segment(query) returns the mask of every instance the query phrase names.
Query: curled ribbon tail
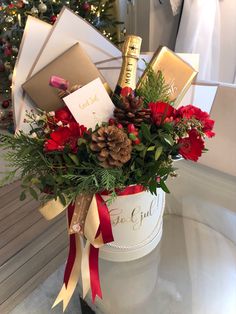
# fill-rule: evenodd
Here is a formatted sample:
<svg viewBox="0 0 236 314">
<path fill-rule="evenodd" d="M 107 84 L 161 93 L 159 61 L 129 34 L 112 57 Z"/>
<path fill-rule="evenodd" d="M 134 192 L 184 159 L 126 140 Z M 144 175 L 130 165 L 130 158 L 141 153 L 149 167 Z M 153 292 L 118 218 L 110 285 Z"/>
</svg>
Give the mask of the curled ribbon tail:
<svg viewBox="0 0 236 314">
<path fill-rule="evenodd" d="M 71 234 L 69 237 L 70 242 L 69 253 L 65 269 L 64 278 L 64 283 L 60 292 L 53 305 L 53 307 L 62 301 L 63 303 L 63 312 L 64 312 L 73 294 L 79 279 L 81 268 L 81 262 L 82 252 L 81 239 L 79 234 Z M 74 204 L 70 204 L 67 211 L 68 219 L 68 224 L 70 225 L 74 210 L 75 207 Z"/>
<path fill-rule="evenodd" d="M 80 194 L 77 198 L 75 202 L 69 205 L 67 210 L 69 237 L 70 244 L 69 249 L 69 253 L 65 269 L 63 286 L 57 298 L 54 303 L 53 307 L 63 300 L 63 311 L 65 310 L 72 296 L 79 279 L 80 271 L 81 271 L 83 294 L 84 299 L 90 287 L 91 289 L 93 303 L 98 295 L 98 297 L 102 298 L 102 294 L 99 275 L 99 248 L 105 244 L 113 241 L 112 229 L 108 207 L 100 194 L 93 195 L 85 194 Z M 85 247 L 82 249 L 81 237 L 80 236 L 82 230 L 87 241 Z M 82 226 L 82 228 L 75 228 L 75 226 Z"/>
<path fill-rule="evenodd" d="M 92 245 L 90 245 L 89 263 L 90 275 L 90 281 L 92 296 L 92 302 L 94 303 L 96 296 L 100 297 L 102 300 L 102 294 L 100 282 L 99 273 L 99 259 L 98 261 L 99 255 L 99 248 L 96 248 Z"/>
</svg>

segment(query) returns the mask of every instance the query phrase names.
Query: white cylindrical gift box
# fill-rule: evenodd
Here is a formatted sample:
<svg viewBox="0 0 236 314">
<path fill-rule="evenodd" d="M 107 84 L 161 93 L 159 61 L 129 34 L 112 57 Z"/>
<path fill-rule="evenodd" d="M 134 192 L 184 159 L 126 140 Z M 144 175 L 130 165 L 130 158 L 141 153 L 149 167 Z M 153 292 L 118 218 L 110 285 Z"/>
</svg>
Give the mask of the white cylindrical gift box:
<svg viewBox="0 0 236 314">
<path fill-rule="evenodd" d="M 146 191 L 130 195 L 118 196 L 109 208 L 113 234 L 114 238 L 114 242 L 108 243 L 101 248 L 99 254 L 102 259 L 113 261 L 131 261 L 142 257 L 152 251 L 160 241 L 162 234 L 163 213 L 165 200 L 165 193 L 160 189 L 157 190 L 157 195 L 154 195 Z M 102 196 L 104 200 L 108 200 L 109 196 Z"/>
</svg>

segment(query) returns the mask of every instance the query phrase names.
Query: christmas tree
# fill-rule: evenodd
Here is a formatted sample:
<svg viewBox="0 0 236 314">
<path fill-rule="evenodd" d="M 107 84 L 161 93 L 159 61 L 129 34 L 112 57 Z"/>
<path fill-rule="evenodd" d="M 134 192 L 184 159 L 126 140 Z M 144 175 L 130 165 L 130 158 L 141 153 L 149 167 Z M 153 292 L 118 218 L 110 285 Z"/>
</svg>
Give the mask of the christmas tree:
<svg viewBox="0 0 236 314">
<path fill-rule="evenodd" d="M 0 0 L 0 83 L 0 129 L 12 129 L 11 87 L 12 74 L 17 56 L 19 47 L 28 15 L 32 15 L 41 19 L 49 23 L 54 24 L 60 11 L 63 6 L 67 6 L 77 14 L 84 18 L 100 31 L 105 36 L 115 43 L 118 44 L 121 40 L 118 36 L 119 32 L 117 26 L 124 24 L 116 20 L 114 12 L 115 0 L 36 0 L 32 1 L 28 0 L 8 0 L 2 1 Z"/>
</svg>

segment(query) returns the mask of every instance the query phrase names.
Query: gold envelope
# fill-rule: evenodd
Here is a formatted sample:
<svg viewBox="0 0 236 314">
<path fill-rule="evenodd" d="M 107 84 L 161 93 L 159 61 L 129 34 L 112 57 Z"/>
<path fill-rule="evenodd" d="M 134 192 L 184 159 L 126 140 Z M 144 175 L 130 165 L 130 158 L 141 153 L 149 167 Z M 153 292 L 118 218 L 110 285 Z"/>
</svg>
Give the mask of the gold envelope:
<svg viewBox="0 0 236 314">
<path fill-rule="evenodd" d="M 69 81 L 71 87 L 75 84 L 84 85 L 97 78 L 100 77 L 103 83 L 106 83 L 103 77 L 99 71 L 90 59 L 79 43 L 77 43 L 67 50 L 61 55 L 54 60 L 25 82 L 22 86 L 23 89 L 40 109 L 48 111 L 52 111 L 64 106 L 64 102 L 59 98 L 57 89 L 52 87 L 49 85 L 50 77 L 53 75 L 59 76 Z"/>
</svg>

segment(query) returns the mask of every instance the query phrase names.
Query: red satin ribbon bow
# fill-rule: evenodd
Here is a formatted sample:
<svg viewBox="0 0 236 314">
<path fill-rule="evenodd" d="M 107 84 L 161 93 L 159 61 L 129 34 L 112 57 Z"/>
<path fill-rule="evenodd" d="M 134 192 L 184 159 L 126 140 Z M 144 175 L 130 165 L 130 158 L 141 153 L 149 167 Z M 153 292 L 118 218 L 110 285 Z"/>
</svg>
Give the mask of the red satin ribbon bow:
<svg viewBox="0 0 236 314">
<path fill-rule="evenodd" d="M 100 194 L 95 194 L 100 223 L 97 231 L 96 238 L 101 235 L 103 240 L 104 244 L 114 241 L 110 217 L 109 210 L 106 204 L 101 195 L 109 195 L 109 192 L 104 191 Z M 92 301 L 95 301 L 96 296 L 102 298 L 102 294 L 99 276 L 99 249 L 90 244 L 89 257 L 90 284 L 92 295 Z M 70 234 L 70 240 L 69 253 L 65 269 L 64 280 L 65 286 L 67 287 L 70 277 L 76 258 L 76 234 Z M 117 190 L 116 192 L 118 196 L 125 196 L 139 193 L 145 190 L 143 186 L 139 185 L 136 185 L 127 187 L 123 190 Z M 75 208 L 75 204 L 70 204 L 67 209 L 68 221 L 69 226 L 70 226 L 73 215 Z"/>
</svg>

